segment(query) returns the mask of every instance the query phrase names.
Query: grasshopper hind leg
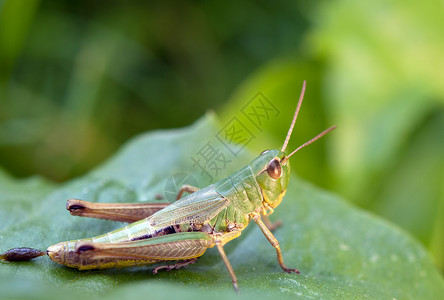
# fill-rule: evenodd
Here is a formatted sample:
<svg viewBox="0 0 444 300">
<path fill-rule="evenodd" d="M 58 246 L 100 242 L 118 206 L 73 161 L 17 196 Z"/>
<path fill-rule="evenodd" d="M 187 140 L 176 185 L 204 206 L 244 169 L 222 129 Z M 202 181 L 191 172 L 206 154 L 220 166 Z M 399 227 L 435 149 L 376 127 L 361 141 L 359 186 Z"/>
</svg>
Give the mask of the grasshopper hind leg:
<svg viewBox="0 0 444 300">
<path fill-rule="evenodd" d="M 132 223 L 143 219 L 168 206 L 171 203 L 165 202 L 167 203 L 97 203 L 89 202 L 77 199 L 69 199 L 67 202 L 66 207 L 70 214 L 74 216 L 86 217 L 103 219 L 117 221 Z"/>
</svg>

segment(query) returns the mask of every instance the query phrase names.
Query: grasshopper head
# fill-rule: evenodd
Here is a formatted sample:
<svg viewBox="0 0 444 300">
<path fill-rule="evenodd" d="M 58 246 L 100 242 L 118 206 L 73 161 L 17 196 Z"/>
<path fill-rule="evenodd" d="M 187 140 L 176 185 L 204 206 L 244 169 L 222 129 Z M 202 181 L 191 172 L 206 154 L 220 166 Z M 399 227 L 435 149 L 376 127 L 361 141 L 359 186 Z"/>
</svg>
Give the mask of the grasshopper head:
<svg viewBox="0 0 444 300">
<path fill-rule="evenodd" d="M 289 180 L 290 170 L 290 165 L 283 152 L 276 150 L 266 150 L 258 157 L 253 161 L 251 165 L 256 175 L 256 180 L 261 188 L 263 197 L 266 203 L 273 208 L 278 206 L 286 192 Z"/>
<path fill-rule="evenodd" d="M 293 119 L 289 129 L 284 143 L 281 150 L 266 150 L 252 162 L 251 166 L 256 175 L 256 180 L 261 188 L 264 201 L 273 208 L 278 206 L 286 192 L 289 180 L 290 171 L 289 158 L 299 150 L 312 143 L 330 131 L 336 128 L 336 126 L 331 127 L 317 135 L 317 136 L 308 141 L 297 148 L 287 156 L 284 153 L 287 146 L 301 106 L 306 86 L 306 82 L 304 81 L 302 89 Z"/>
</svg>

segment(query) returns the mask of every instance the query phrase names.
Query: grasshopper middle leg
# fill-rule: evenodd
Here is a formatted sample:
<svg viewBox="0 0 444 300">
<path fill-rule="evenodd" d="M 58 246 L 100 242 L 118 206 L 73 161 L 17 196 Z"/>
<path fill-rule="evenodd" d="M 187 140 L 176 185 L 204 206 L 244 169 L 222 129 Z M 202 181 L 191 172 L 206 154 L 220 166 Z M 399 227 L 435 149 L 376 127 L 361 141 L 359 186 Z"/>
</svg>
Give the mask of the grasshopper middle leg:
<svg viewBox="0 0 444 300">
<path fill-rule="evenodd" d="M 189 185 L 183 185 L 179 190 L 177 195 L 176 200 L 179 200 L 182 196 L 184 192 L 190 193 L 190 194 L 195 192 L 199 190 L 199 188 Z"/>
<path fill-rule="evenodd" d="M 236 292 L 239 292 L 238 281 L 230 262 L 229 262 L 228 258 L 225 253 L 223 246 L 224 245 L 231 240 L 240 236 L 241 232 L 239 231 L 233 231 L 217 236 L 215 236 L 215 244 L 228 271 L 232 280 L 232 283 L 234 288 Z"/>
<path fill-rule="evenodd" d="M 167 265 L 163 265 L 155 267 L 152 272 L 154 273 L 152 274 L 157 274 L 159 270 L 163 270 L 164 268 L 167 272 L 168 271 L 175 269 L 179 269 L 191 264 L 195 264 L 197 261 L 197 256 L 196 258 L 186 259 L 188 260 L 179 261 L 173 264 Z"/>
<path fill-rule="evenodd" d="M 228 271 L 232 280 L 232 283 L 234 288 L 236 292 L 239 292 L 239 290 L 237 278 L 231 265 L 231 264 L 228 259 L 223 248 L 221 241 L 216 241 L 216 246 Z"/>
</svg>

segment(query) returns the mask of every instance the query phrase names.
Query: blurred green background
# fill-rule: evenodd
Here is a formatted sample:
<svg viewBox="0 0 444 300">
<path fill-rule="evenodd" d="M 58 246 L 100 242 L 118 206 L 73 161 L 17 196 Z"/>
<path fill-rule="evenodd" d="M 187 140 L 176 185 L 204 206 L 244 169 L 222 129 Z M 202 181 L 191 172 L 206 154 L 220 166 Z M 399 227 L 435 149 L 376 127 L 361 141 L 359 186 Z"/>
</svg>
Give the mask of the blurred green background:
<svg viewBox="0 0 444 300">
<path fill-rule="evenodd" d="M 337 130 L 292 158 L 293 169 L 300 176 L 344 196 L 357 205 L 399 225 L 420 240 L 431 252 L 438 267 L 444 268 L 444 4 L 437 0 L 421 2 L 409 0 L 375 1 L 226 1 L 222 2 L 186 1 L 109 1 L 104 4 L 88 1 L 11 1 L 0 1 L 0 168 L 18 178 L 38 174 L 54 181 L 65 181 L 85 173 L 108 158 L 128 139 L 139 133 L 155 129 L 183 127 L 192 123 L 209 110 L 214 110 L 225 124 L 235 116 L 242 120 L 241 109 L 260 91 L 279 111 L 279 115 L 254 132 L 256 137 L 248 146 L 254 152 L 281 146 L 290 122 L 303 80 L 307 79 L 307 93 L 289 148 L 293 149 L 332 124 L 338 125 Z"/>
</svg>

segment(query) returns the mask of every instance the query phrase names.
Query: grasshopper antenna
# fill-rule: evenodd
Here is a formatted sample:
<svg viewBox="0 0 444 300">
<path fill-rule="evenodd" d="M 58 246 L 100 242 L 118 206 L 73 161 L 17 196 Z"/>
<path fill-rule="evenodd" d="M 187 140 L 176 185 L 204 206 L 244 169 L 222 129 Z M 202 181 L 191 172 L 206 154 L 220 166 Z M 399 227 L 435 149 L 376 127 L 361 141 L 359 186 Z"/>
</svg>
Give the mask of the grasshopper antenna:
<svg viewBox="0 0 444 300">
<path fill-rule="evenodd" d="M 304 80 L 302 88 L 298 102 L 291 125 L 287 134 L 285 141 L 281 150 L 281 152 L 284 152 L 287 146 L 291 136 L 297 117 L 302 103 L 306 87 L 306 81 Z"/>
<path fill-rule="evenodd" d="M 310 140 L 306 142 L 297 148 L 291 153 L 282 160 L 282 163 L 284 163 L 294 154 L 298 151 L 306 146 L 307 146 L 319 139 L 326 134 L 336 128 L 336 125 L 333 126 L 325 130 Z"/>
</svg>

